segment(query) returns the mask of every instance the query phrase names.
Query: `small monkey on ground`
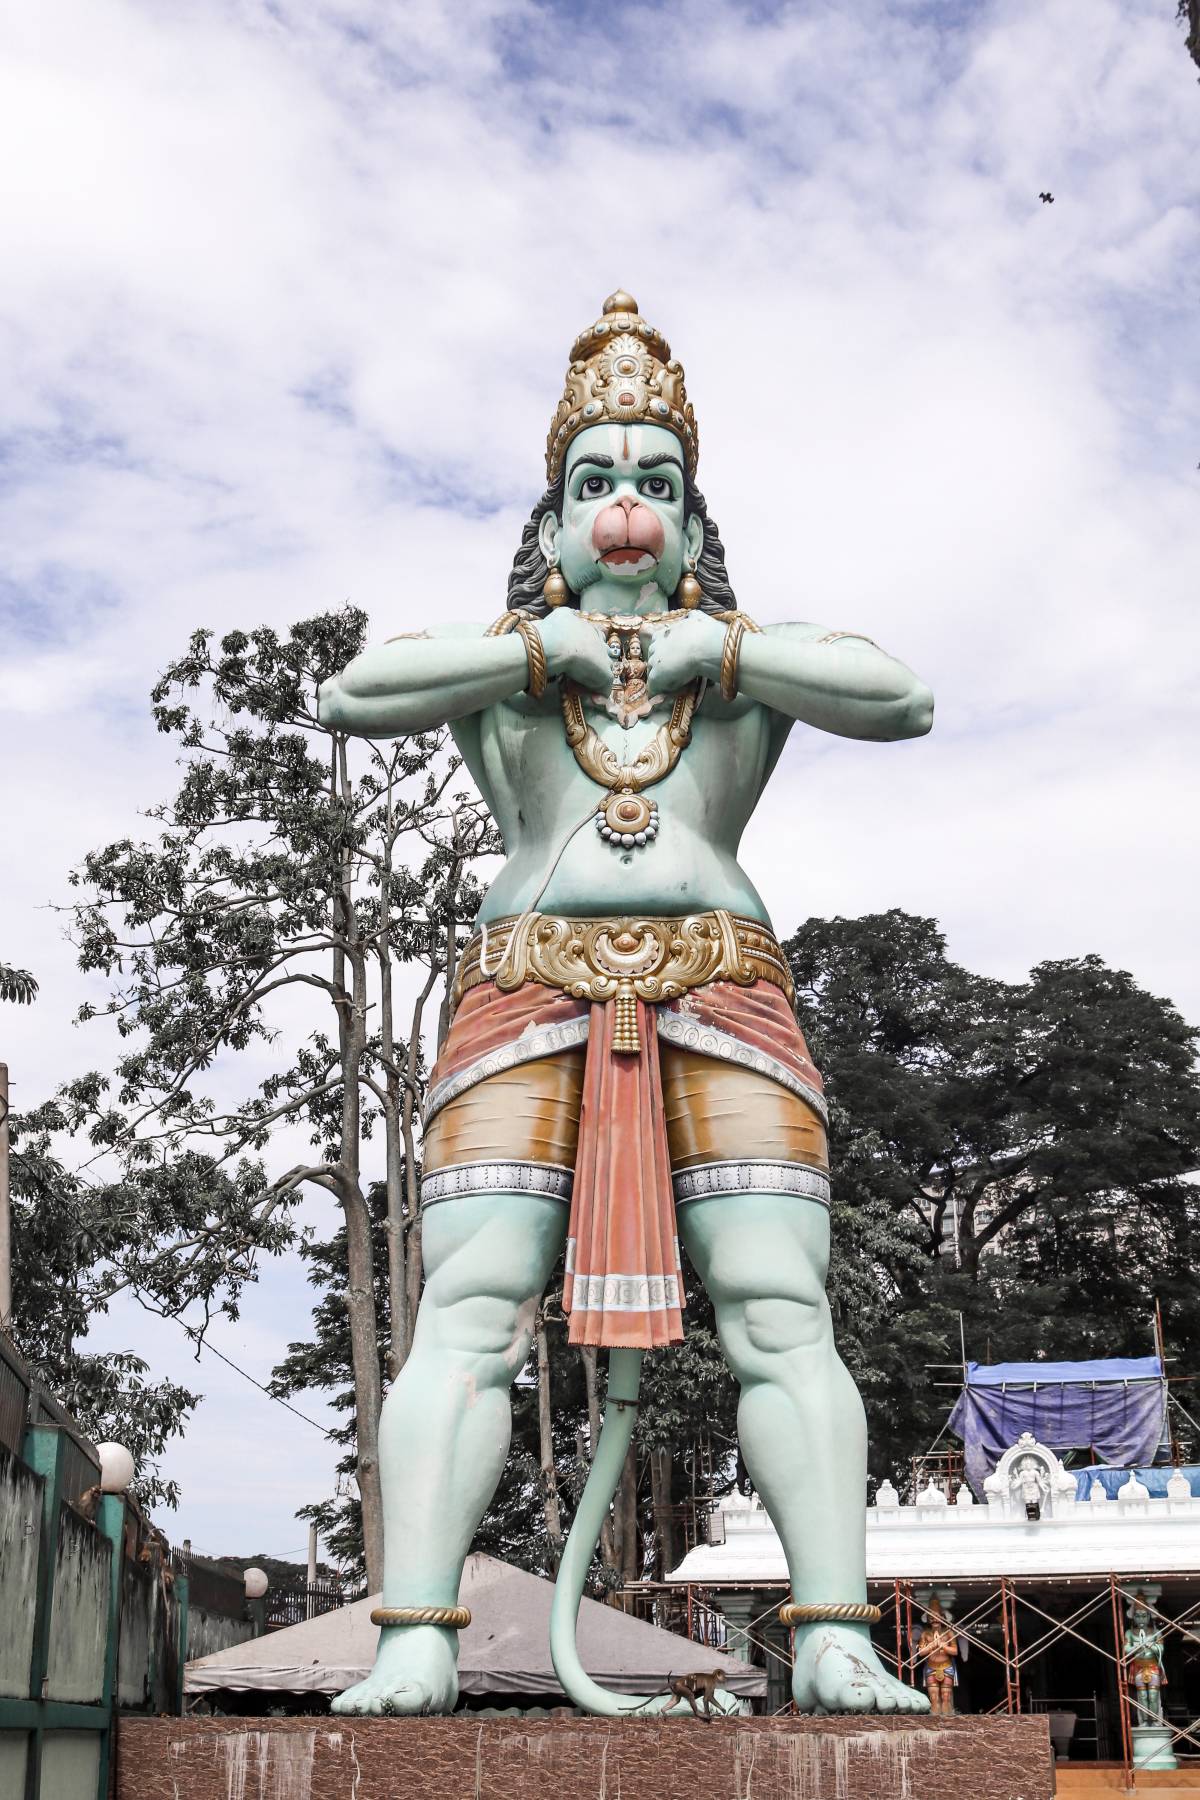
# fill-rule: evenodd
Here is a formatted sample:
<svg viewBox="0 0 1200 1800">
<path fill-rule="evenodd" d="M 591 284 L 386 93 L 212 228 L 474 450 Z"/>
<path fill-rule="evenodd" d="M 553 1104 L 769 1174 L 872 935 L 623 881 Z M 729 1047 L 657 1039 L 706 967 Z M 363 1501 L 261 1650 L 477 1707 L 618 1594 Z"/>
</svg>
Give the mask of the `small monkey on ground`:
<svg viewBox="0 0 1200 1800">
<path fill-rule="evenodd" d="M 718 1689 L 726 1686 L 726 1672 L 722 1670 L 690 1672 L 670 1679 L 667 1687 L 648 1697 L 637 1706 L 626 1710 L 635 1713 L 655 1699 L 671 1696 L 674 1701 L 681 1702 L 687 1700 L 696 1717 L 710 1720 L 713 1716 L 712 1704 Z"/>
</svg>

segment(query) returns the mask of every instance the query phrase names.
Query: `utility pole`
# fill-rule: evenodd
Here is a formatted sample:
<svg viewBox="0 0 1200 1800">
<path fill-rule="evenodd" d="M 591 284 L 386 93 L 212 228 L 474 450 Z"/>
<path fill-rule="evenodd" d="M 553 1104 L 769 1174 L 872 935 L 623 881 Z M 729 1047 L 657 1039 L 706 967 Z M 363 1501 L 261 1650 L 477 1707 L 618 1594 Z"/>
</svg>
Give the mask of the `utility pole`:
<svg viewBox="0 0 1200 1800">
<path fill-rule="evenodd" d="M 308 1533 L 306 1618 L 310 1619 L 314 1616 L 315 1604 L 314 1592 L 317 1579 L 317 1557 L 318 1535 L 316 1523 L 310 1521 Z"/>
<path fill-rule="evenodd" d="M 9 1179 L 9 1085 L 7 1064 L 0 1061 L 0 1328 L 7 1331 L 10 1327 L 12 1308 L 10 1188 Z"/>
</svg>

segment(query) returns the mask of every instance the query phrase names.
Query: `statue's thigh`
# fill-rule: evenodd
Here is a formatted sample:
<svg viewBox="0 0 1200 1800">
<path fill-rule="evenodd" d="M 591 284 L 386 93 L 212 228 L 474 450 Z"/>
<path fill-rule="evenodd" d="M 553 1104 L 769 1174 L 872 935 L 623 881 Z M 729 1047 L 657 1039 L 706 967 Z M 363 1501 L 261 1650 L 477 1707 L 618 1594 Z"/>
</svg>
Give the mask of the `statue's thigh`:
<svg viewBox="0 0 1200 1800">
<path fill-rule="evenodd" d="M 822 1291 L 828 1260 L 828 1159 L 825 1126 L 812 1105 L 783 1085 L 752 1069 L 663 1045 L 662 1053 L 663 1088 L 677 1217 L 683 1243 L 715 1300 L 736 1302 L 773 1293 L 793 1300 L 818 1301 Z"/>
<path fill-rule="evenodd" d="M 728 1061 L 679 1049 L 664 1042 L 661 1048 L 662 1087 L 672 1169 L 676 1174 L 708 1165 L 752 1161 L 805 1166 L 828 1174 L 827 1134 L 820 1116 L 804 1099 L 768 1076 Z"/>
<path fill-rule="evenodd" d="M 518 1309 L 540 1295 L 566 1237 L 568 1202 L 546 1195 L 498 1190 L 464 1195 L 425 1207 L 422 1212 L 422 1246 L 427 1278 L 422 1310 L 444 1312 L 487 1297 Z"/>
<path fill-rule="evenodd" d="M 829 1255 L 829 1215 L 826 1206 L 799 1195 L 749 1191 L 694 1199 L 676 1206 L 681 1241 L 719 1310 L 726 1307 L 742 1308 L 775 1300 L 810 1308 L 822 1307 Z"/>
<path fill-rule="evenodd" d="M 496 1073 L 470 1087 L 442 1108 L 430 1123 L 424 1135 L 422 1161 L 425 1177 L 474 1164 L 508 1162 L 574 1170 L 586 1051 L 580 1048 L 534 1060 Z"/>
<path fill-rule="evenodd" d="M 478 1295 L 493 1295 L 519 1305 L 540 1292 L 565 1237 L 577 1140 L 585 1052 L 581 1048 L 522 1064 L 476 1083 L 447 1104 L 428 1125 L 423 1143 L 422 1240 L 428 1298 L 435 1308 L 457 1305 Z"/>
</svg>

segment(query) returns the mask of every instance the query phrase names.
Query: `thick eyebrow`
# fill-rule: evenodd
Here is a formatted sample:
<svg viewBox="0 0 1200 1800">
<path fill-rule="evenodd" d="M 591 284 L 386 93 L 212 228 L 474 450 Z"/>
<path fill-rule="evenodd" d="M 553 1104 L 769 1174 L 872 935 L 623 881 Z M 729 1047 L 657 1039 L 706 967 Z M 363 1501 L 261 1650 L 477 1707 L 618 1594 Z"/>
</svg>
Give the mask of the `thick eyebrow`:
<svg viewBox="0 0 1200 1800">
<path fill-rule="evenodd" d="M 675 466 L 679 470 L 681 477 L 684 473 L 683 466 L 678 458 L 669 452 L 659 452 L 650 454 L 639 459 L 638 468 L 642 470 L 650 470 L 668 464 Z"/>
<path fill-rule="evenodd" d="M 609 469 L 615 466 L 613 457 L 600 453 L 592 453 L 579 458 L 572 468 L 572 473 L 580 467 L 588 465 Z"/>
</svg>

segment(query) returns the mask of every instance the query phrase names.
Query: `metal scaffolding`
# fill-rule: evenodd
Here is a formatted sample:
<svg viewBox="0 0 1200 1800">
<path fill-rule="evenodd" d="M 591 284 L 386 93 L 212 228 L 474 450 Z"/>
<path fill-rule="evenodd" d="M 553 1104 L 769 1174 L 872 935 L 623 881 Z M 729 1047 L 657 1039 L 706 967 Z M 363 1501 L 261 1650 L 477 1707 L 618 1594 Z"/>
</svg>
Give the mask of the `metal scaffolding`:
<svg viewBox="0 0 1200 1800">
<path fill-rule="evenodd" d="M 1200 1575 L 1146 1574 L 1135 1579 L 1110 1573 L 1085 1574 L 1058 1581 L 1042 1576 L 871 1582 L 868 1591 L 883 1615 L 873 1632 L 874 1647 L 886 1665 L 910 1685 L 920 1685 L 916 1647 L 929 1592 L 951 1585 L 958 1594 L 950 1627 L 971 1650 L 988 1659 L 1000 1677 L 1000 1696 L 982 1711 L 992 1714 L 1044 1710 L 1049 1703 L 1032 1695 L 1040 1664 L 1054 1648 L 1071 1640 L 1099 1659 L 1111 1679 L 1110 1708 L 1116 1755 L 1101 1760 L 1122 1770 L 1126 1787 L 1131 1785 L 1138 1765 L 1133 1729 L 1142 1722 L 1131 1694 L 1125 1651 L 1123 1608 L 1140 1597 L 1167 1641 L 1200 1643 Z M 766 1582 L 745 1586 L 642 1582 L 622 1590 L 621 1603 L 638 1616 L 710 1646 L 759 1662 L 778 1678 L 791 1668 L 793 1635 L 776 1624 L 777 1607 L 789 1594 L 784 1584 Z M 1200 1759 L 1200 1717 L 1174 1722 L 1162 1719 L 1175 1754 Z M 1144 1588 L 1169 1588 L 1178 1603 L 1173 1616 L 1145 1598 Z M 789 1711 L 788 1701 L 772 1710 Z"/>
</svg>

